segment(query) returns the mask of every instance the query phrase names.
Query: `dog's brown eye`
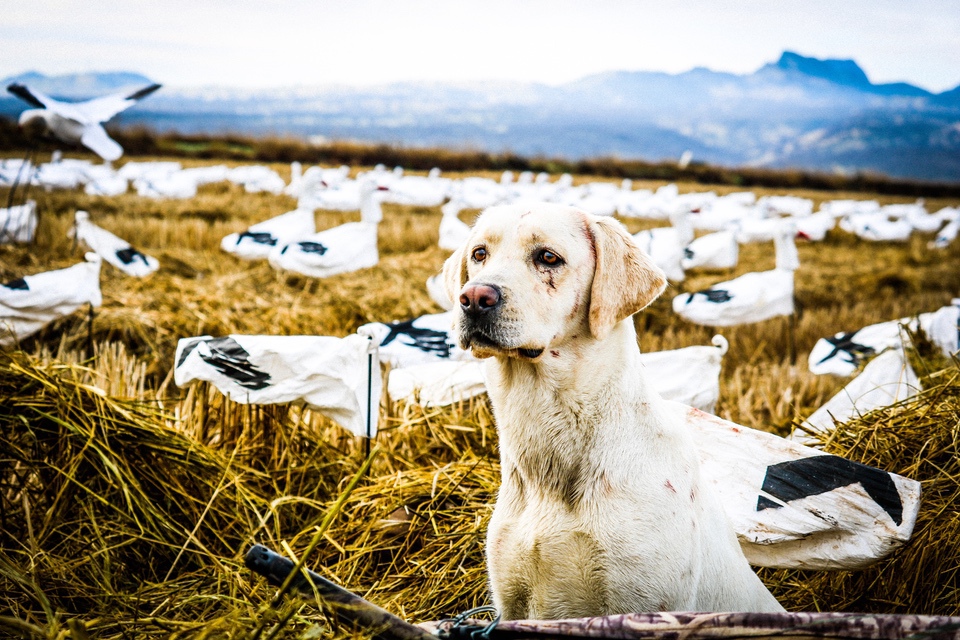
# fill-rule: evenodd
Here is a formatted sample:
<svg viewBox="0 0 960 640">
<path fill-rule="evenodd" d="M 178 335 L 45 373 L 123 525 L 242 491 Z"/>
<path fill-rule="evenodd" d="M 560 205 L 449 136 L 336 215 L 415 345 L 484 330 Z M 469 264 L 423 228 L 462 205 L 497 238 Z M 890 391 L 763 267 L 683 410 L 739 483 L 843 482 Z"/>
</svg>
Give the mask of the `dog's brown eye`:
<svg viewBox="0 0 960 640">
<path fill-rule="evenodd" d="M 541 250 L 536 257 L 537 261 L 547 266 L 559 266 L 563 261 L 559 256 L 551 251 L 547 250 Z"/>
<path fill-rule="evenodd" d="M 483 247 L 478 247 L 473 250 L 472 255 L 473 260 L 477 262 L 483 262 L 487 256 L 487 250 Z"/>
</svg>

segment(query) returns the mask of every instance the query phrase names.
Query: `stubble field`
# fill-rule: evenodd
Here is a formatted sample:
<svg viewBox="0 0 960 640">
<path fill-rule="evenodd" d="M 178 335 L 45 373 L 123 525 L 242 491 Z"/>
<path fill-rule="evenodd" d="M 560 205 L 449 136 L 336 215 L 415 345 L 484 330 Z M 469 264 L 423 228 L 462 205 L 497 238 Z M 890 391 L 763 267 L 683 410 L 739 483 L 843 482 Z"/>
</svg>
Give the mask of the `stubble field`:
<svg viewBox="0 0 960 640">
<path fill-rule="evenodd" d="M 315 535 L 321 540 L 307 564 L 400 615 L 418 621 L 446 616 L 485 602 L 482 539 L 498 482 L 496 434 L 486 397 L 441 410 L 383 403 L 378 454 L 369 471 L 348 497 L 344 489 L 363 463 L 364 445 L 326 419 L 296 407 L 249 407 L 232 404 L 207 385 L 178 390 L 171 377 L 177 339 L 204 334 L 348 335 L 364 322 L 401 320 L 440 311 L 426 293 L 424 281 L 439 270 L 447 254 L 437 246 L 440 210 L 385 204 L 379 231 L 380 265 L 323 280 L 276 272 L 265 261 L 245 262 L 219 250 L 221 237 L 296 207 L 292 197 L 245 193 L 238 185 L 206 185 L 190 200 L 154 201 L 129 193 L 108 199 L 76 191 L 32 192 L 41 213 L 35 244 L 0 247 L 0 281 L 75 264 L 84 254 L 67 236 L 77 209 L 89 210 L 93 221 L 161 260 L 160 271 L 144 279 L 130 278 L 105 263 L 100 278 L 105 303 L 96 311 L 90 336 L 84 313 L 60 320 L 0 359 L 0 547 L 0 625 L 37 638 L 88 631 L 99 637 L 182 634 L 239 637 L 259 630 L 287 637 L 331 632 L 314 607 L 295 602 L 269 607 L 273 590 L 242 567 L 242 554 L 255 541 L 298 556 Z M 847 381 L 809 373 L 805 359 L 817 338 L 942 307 L 960 293 L 960 243 L 938 252 L 927 248 L 928 237 L 915 234 L 907 244 L 869 243 L 836 229 L 821 243 L 800 244 L 796 287 L 795 362 L 786 319 L 716 331 L 684 322 L 670 310 L 671 297 L 747 272 L 774 268 L 773 243 L 742 246 L 739 266 L 734 271 L 694 273 L 635 318 L 643 352 L 707 344 L 717 331 L 731 342 L 723 364 L 718 415 L 747 426 L 782 434 L 836 393 Z M 863 589 L 894 580 L 889 567 L 870 579 L 767 571 L 763 575 L 787 607 L 960 614 L 954 567 L 946 592 L 910 603 L 877 587 L 877 596 Z M 848 198 L 910 203 L 914 199 L 841 192 L 793 191 L 815 201 Z M 848 450 L 875 461 L 882 441 L 852 435 Z M 359 219 L 359 213 L 316 212 L 317 230 Z M 680 184 L 680 190 L 735 191 L 732 187 Z M 658 224 L 626 219 L 631 233 Z M 960 201 L 928 199 L 928 212 Z M 787 195 L 785 190 L 753 189 L 757 195 Z M 464 211 L 460 217 L 469 224 L 477 211 Z M 884 424 L 864 423 L 864 434 Z M 287 179 L 288 166 L 274 166 Z"/>
</svg>

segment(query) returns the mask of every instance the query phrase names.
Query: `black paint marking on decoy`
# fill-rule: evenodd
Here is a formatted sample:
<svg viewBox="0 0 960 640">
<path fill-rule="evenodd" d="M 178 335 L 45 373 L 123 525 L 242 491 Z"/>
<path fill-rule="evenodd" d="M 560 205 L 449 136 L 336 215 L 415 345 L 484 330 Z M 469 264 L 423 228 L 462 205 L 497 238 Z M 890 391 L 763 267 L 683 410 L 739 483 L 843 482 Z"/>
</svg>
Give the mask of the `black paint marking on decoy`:
<svg viewBox="0 0 960 640">
<path fill-rule="evenodd" d="M 767 494 L 786 503 L 859 483 L 870 497 L 887 513 L 898 526 L 902 523 L 903 507 L 899 493 L 891 475 L 887 472 L 836 456 L 823 455 L 799 459 L 768 466 L 761 490 Z M 758 500 L 757 511 L 784 506 L 761 495 Z"/>
<path fill-rule="evenodd" d="M 718 303 L 722 303 L 727 302 L 733 298 L 728 291 L 719 289 L 706 289 L 701 291 L 690 293 L 686 303 L 688 304 L 693 301 L 695 295 L 703 295 L 709 302 Z"/>
<path fill-rule="evenodd" d="M 116 255 L 120 261 L 127 265 L 131 264 L 134 260 L 139 259 L 145 266 L 149 266 L 146 256 L 131 246 L 124 249 L 116 250 Z"/>
<path fill-rule="evenodd" d="M 267 232 L 255 232 L 245 231 L 239 234 L 236 244 L 239 245 L 244 238 L 250 238 L 252 242 L 259 244 L 270 246 L 276 246 L 277 240 L 273 235 Z"/>
<path fill-rule="evenodd" d="M 271 375 L 258 369 L 249 360 L 249 353 L 231 337 L 222 338 L 198 339 L 185 346 L 177 363 L 177 367 L 181 366 L 188 356 L 202 343 L 207 343 L 211 355 L 200 354 L 201 359 L 228 377 L 236 381 L 240 386 L 253 390 L 259 390 L 269 386 Z"/>
<path fill-rule="evenodd" d="M 413 341 L 402 340 L 402 343 L 428 353 L 432 352 L 442 358 L 449 358 L 453 346 L 448 340 L 447 332 L 412 326 L 415 319 L 407 321 L 387 324 L 390 331 L 381 343 L 384 347 L 400 336 L 408 336 Z"/>
<path fill-rule="evenodd" d="M 320 243 L 308 241 L 298 243 L 300 250 L 304 253 L 323 255 L 327 252 L 328 248 Z"/>
<path fill-rule="evenodd" d="M 13 290 L 21 290 L 25 291 L 29 290 L 28 284 L 23 277 L 17 278 L 5 283 L 3 283 L 0 286 Z"/>
<path fill-rule="evenodd" d="M 821 364 L 831 359 L 841 353 L 847 354 L 846 362 L 854 365 L 858 365 L 866 358 L 876 353 L 875 348 L 862 344 L 858 343 L 853 340 L 858 331 L 853 332 L 839 333 L 832 337 L 825 338 L 826 341 L 833 346 L 833 350 L 825 357 L 819 360 L 817 364 Z"/>
</svg>

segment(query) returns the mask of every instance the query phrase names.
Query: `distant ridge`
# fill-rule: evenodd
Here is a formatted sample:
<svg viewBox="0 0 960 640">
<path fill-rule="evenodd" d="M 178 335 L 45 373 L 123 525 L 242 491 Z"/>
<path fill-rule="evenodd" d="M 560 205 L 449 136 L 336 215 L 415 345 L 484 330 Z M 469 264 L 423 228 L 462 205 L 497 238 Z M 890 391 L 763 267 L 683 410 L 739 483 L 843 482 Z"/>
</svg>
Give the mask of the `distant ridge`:
<svg viewBox="0 0 960 640">
<path fill-rule="evenodd" d="M 775 64 L 777 68 L 788 71 L 795 71 L 809 76 L 822 78 L 840 84 L 858 87 L 868 87 L 872 85 L 866 74 L 858 64 L 853 59 L 830 59 L 822 60 L 804 56 L 786 50 Z"/>
<path fill-rule="evenodd" d="M 113 126 L 144 125 L 160 132 L 213 135 L 291 136 L 303 139 L 350 140 L 360 142 L 561 157 L 573 160 L 604 156 L 639 159 L 651 162 L 674 161 L 689 150 L 696 161 L 718 165 L 801 169 L 848 175 L 863 172 L 906 178 L 960 183 L 960 87 L 936 94 L 906 82 L 874 84 L 854 59 L 818 59 L 787 50 L 776 60 L 749 74 L 718 72 L 702 67 L 676 74 L 640 71 L 612 71 L 591 75 L 558 87 L 532 83 L 396 83 L 375 87 L 301 87 L 248 90 L 227 87 L 179 89 L 172 85 L 118 117 Z M 153 82 L 143 75 L 122 71 L 47 77 L 32 71 L 12 78 L 55 96 L 83 98 Z M 0 97 L 0 115 L 16 116 L 26 105 L 10 96 Z"/>
</svg>

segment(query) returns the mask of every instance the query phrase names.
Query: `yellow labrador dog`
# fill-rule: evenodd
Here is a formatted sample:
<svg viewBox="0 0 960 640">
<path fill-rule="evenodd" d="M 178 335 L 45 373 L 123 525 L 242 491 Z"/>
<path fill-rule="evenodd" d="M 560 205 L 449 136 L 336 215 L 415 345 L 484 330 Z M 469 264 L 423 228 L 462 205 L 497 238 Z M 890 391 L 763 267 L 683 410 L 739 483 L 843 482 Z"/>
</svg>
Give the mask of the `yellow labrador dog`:
<svg viewBox="0 0 960 640">
<path fill-rule="evenodd" d="M 480 215 L 467 241 L 444 265 L 444 284 L 455 305 L 455 326 L 461 346 L 487 361 L 488 388 L 498 427 L 503 479 L 488 532 L 486 554 L 494 603 L 506 619 L 550 619 L 654 611 L 783 611 L 749 566 L 728 520 L 700 477 L 696 446 L 673 408 L 653 391 L 641 366 L 632 315 L 652 302 L 665 288 L 665 278 L 619 222 L 560 205 L 542 204 L 492 207 Z"/>
</svg>

